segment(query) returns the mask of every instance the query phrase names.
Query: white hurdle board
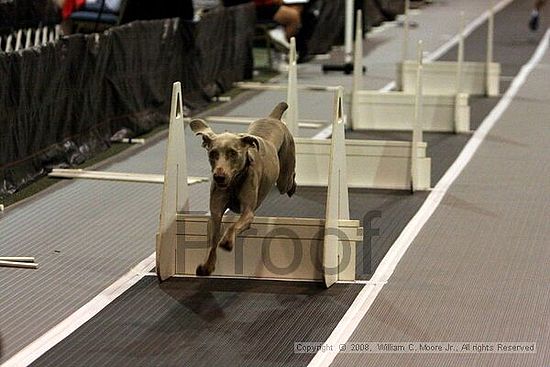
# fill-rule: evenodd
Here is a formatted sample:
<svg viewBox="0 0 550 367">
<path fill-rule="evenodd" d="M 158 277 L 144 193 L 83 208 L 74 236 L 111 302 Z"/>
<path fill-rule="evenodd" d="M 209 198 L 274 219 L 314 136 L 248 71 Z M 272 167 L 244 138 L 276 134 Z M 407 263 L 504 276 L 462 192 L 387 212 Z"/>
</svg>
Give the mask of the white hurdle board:
<svg viewBox="0 0 550 367">
<path fill-rule="evenodd" d="M 256 217 L 248 230 L 239 235 L 233 251 L 229 253 L 219 248 L 214 276 L 288 280 L 323 281 L 328 288 L 338 280 L 355 280 L 356 243 L 362 240 L 362 230 L 358 221 L 349 219 L 348 189 L 345 177 L 345 147 L 342 139 L 334 139 L 330 147 L 329 178 L 325 219 L 308 218 Z M 174 276 L 194 276 L 197 265 L 202 264 L 209 251 L 208 238 L 208 215 L 188 213 L 188 196 L 184 126 L 185 120 L 182 115 L 182 99 L 180 82 L 173 85 L 168 143 L 165 164 L 165 173 L 159 227 L 156 246 L 157 274 L 161 281 Z M 333 135 L 344 136 L 344 120 L 340 118 L 333 121 Z M 335 100 L 336 116 L 342 116 L 342 102 L 340 93 Z M 222 222 L 226 224 L 236 220 L 236 216 L 226 215 Z"/>
<path fill-rule="evenodd" d="M 417 143 L 417 153 L 416 157 L 418 170 L 417 172 L 418 178 L 416 187 L 413 188 L 411 170 L 411 142 L 400 141 L 365 140 L 345 139 L 347 166 L 355 168 L 347 171 L 347 183 L 350 188 L 368 188 L 402 190 L 429 190 L 431 183 L 430 177 L 431 171 L 431 159 L 426 156 L 427 143 L 423 142 Z M 328 174 L 325 167 L 330 158 L 331 140 L 320 140 L 301 138 L 295 138 L 296 150 L 296 181 L 299 186 L 327 186 Z"/>
<path fill-rule="evenodd" d="M 457 61 L 433 61 L 424 65 L 423 91 L 429 95 L 456 95 L 456 93 L 466 93 L 470 95 L 499 96 L 501 67 L 499 63 L 493 62 L 494 18 L 494 9 L 490 7 L 488 17 L 487 49 L 485 62 L 463 62 L 464 38 L 464 27 L 459 34 L 459 52 Z M 415 60 L 404 60 L 397 66 L 397 84 L 401 90 L 407 93 L 415 93 L 415 83 L 418 64 Z M 404 33 L 404 38 L 408 38 L 408 34 Z M 405 50 L 402 55 L 407 55 Z M 406 48 L 407 42 L 403 42 Z"/>
<path fill-rule="evenodd" d="M 382 92 L 366 90 L 356 91 L 354 102 L 355 113 L 352 114 L 352 130 L 383 130 L 402 131 L 411 130 L 413 121 L 415 96 L 414 94 L 399 92 Z M 467 94 L 462 93 L 455 96 L 447 96 L 441 95 L 423 96 L 423 130 L 431 132 L 450 132 L 465 133 L 470 131 L 470 108 Z"/>
<path fill-rule="evenodd" d="M 471 95 L 479 95 L 492 97 L 499 96 L 501 65 L 493 62 L 489 64 L 489 73 L 487 76 L 487 68 L 486 64 L 478 62 L 464 62 L 462 65 L 462 73 L 461 92 Z M 456 75 L 458 71 L 458 63 L 450 61 L 435 61 L 424 65 L 424 86 L 426 94 L 446 95 L 451 95 L 455 94 L 458 86 Z M 416 61 L 408 60 L 403 63 L 401 75 L 404 93 L 415 93 L 414 81 L 417 70 L 417 65 Z"/>
<path fill-rule="evenodd" d="M 412 92 L 362 90 L 362 57 L 363 53 L 362 30 L 362 19 L 360 9 L 357 14 L 354 54 L 359 56 L 354 59 L 353 89 L 352 94 L 352 130 L 396 130 L 401 131 L 412 130 L 417 100 L 418 89 L 416 85 L 419 71 L 418 65 L 422 64 L 422 54 L 420 53 L 407 77 L 415 77 L 412 82 L 415 86 Z M 422 127 L 423 131 L 440 132 L 470 132 L 470 115 L 469 96 L 465 93 L 459 93 L 455 95 L 422 95 L 419 100 L 422 105 Z M 421 81 L 424 85 L 426 70 L 424 65 Z"/>
</svg>

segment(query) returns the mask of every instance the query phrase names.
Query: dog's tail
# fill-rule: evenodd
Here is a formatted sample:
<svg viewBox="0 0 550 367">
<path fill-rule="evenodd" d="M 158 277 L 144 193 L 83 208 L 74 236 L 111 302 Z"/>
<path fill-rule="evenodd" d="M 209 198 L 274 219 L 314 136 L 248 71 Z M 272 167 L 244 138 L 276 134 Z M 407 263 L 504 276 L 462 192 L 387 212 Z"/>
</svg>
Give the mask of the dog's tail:
<svg viewBox="0 0 550 367">
<path fill-rule="evenodd" d="M 273 110 L 269 116 L 271 118 L 275 119 L 280 120 L 283 114 L 288 108 L 288 104 L 285 102 L 280 102 Z"/>
</svg>

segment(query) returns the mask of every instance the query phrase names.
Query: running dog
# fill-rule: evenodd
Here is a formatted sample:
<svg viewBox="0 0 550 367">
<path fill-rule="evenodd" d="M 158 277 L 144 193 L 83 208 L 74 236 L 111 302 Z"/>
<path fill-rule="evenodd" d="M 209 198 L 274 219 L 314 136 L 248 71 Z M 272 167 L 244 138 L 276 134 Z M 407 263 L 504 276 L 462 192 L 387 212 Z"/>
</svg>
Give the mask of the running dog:
<svg viewBox="0 0 550 367">
<path fill-rule="evenodd" d="M 296 189 L 295 174 L 295 147 L 293 138 L 286 125 L 281 118 L 288 105 L 281 101 L 268 116 L 251 123 L 246 134 L 237 134 L 225 132 L 221 134 L 215 134 L 204 120 L 194 119 L 189 123 L 194 134 L 202 136 L 202 145 L 207 151 L 213 175 L 210 191 L 210 205 L 209 238 L 210 252 L 205 263 L 197 267 L 196 275 L 209 275 L 215 270 L 216 250 L 218 246 L 228 251 L 232 250 L 238 234 L 250 227 L 257 209 L 275 184 L 281 194 L 293 195 Z M 222 217 L 227 208 L 240 215 L 237 221 L 228 227 L 220 237 Z"/>
</svg>

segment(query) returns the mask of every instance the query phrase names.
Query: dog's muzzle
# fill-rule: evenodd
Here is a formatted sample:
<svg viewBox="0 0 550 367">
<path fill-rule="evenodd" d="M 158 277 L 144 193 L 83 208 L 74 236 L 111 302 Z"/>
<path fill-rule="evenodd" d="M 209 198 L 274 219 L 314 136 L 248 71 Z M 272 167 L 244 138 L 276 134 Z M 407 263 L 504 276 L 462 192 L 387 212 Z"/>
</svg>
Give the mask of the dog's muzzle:
<svg viewBox="0 0 550 367">
<path fill-rule="evenodd" d="M 214 181 L 218 186 L 222 187 L 226 187 L 227 185 L 227 177 L 224 175 L 214 174 L 213 177 Z"/>
</svg>

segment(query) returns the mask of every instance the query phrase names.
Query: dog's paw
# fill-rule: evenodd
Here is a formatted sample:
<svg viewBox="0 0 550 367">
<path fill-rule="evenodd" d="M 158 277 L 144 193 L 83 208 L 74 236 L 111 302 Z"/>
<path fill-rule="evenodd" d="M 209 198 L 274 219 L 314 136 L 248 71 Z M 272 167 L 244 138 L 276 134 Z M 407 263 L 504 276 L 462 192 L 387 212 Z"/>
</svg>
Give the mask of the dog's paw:
<svg viewBox="0 0 550 367">
<path fill-rule="evenodd" d="M 220 241 L 219 246 L 225 250 L 229 251 L 233 251 L 232 250 L 234 246 L 233 241 L 225 238 Z"/>
<path fill-rule="evenodd" d="M 295 183 L 294 181 L 292 186 L 287 192 L 288 197 L 292 197 L 293 196 L 295 192 L 297 187 L 296 182 Z"/>
<path fill-rule="evenodd" d="M 196 275 L 199 276 L 207 276 L 211 274 L 211 271 L 204 265 L 199 265 L 196 270 Z"/>
</svg>

